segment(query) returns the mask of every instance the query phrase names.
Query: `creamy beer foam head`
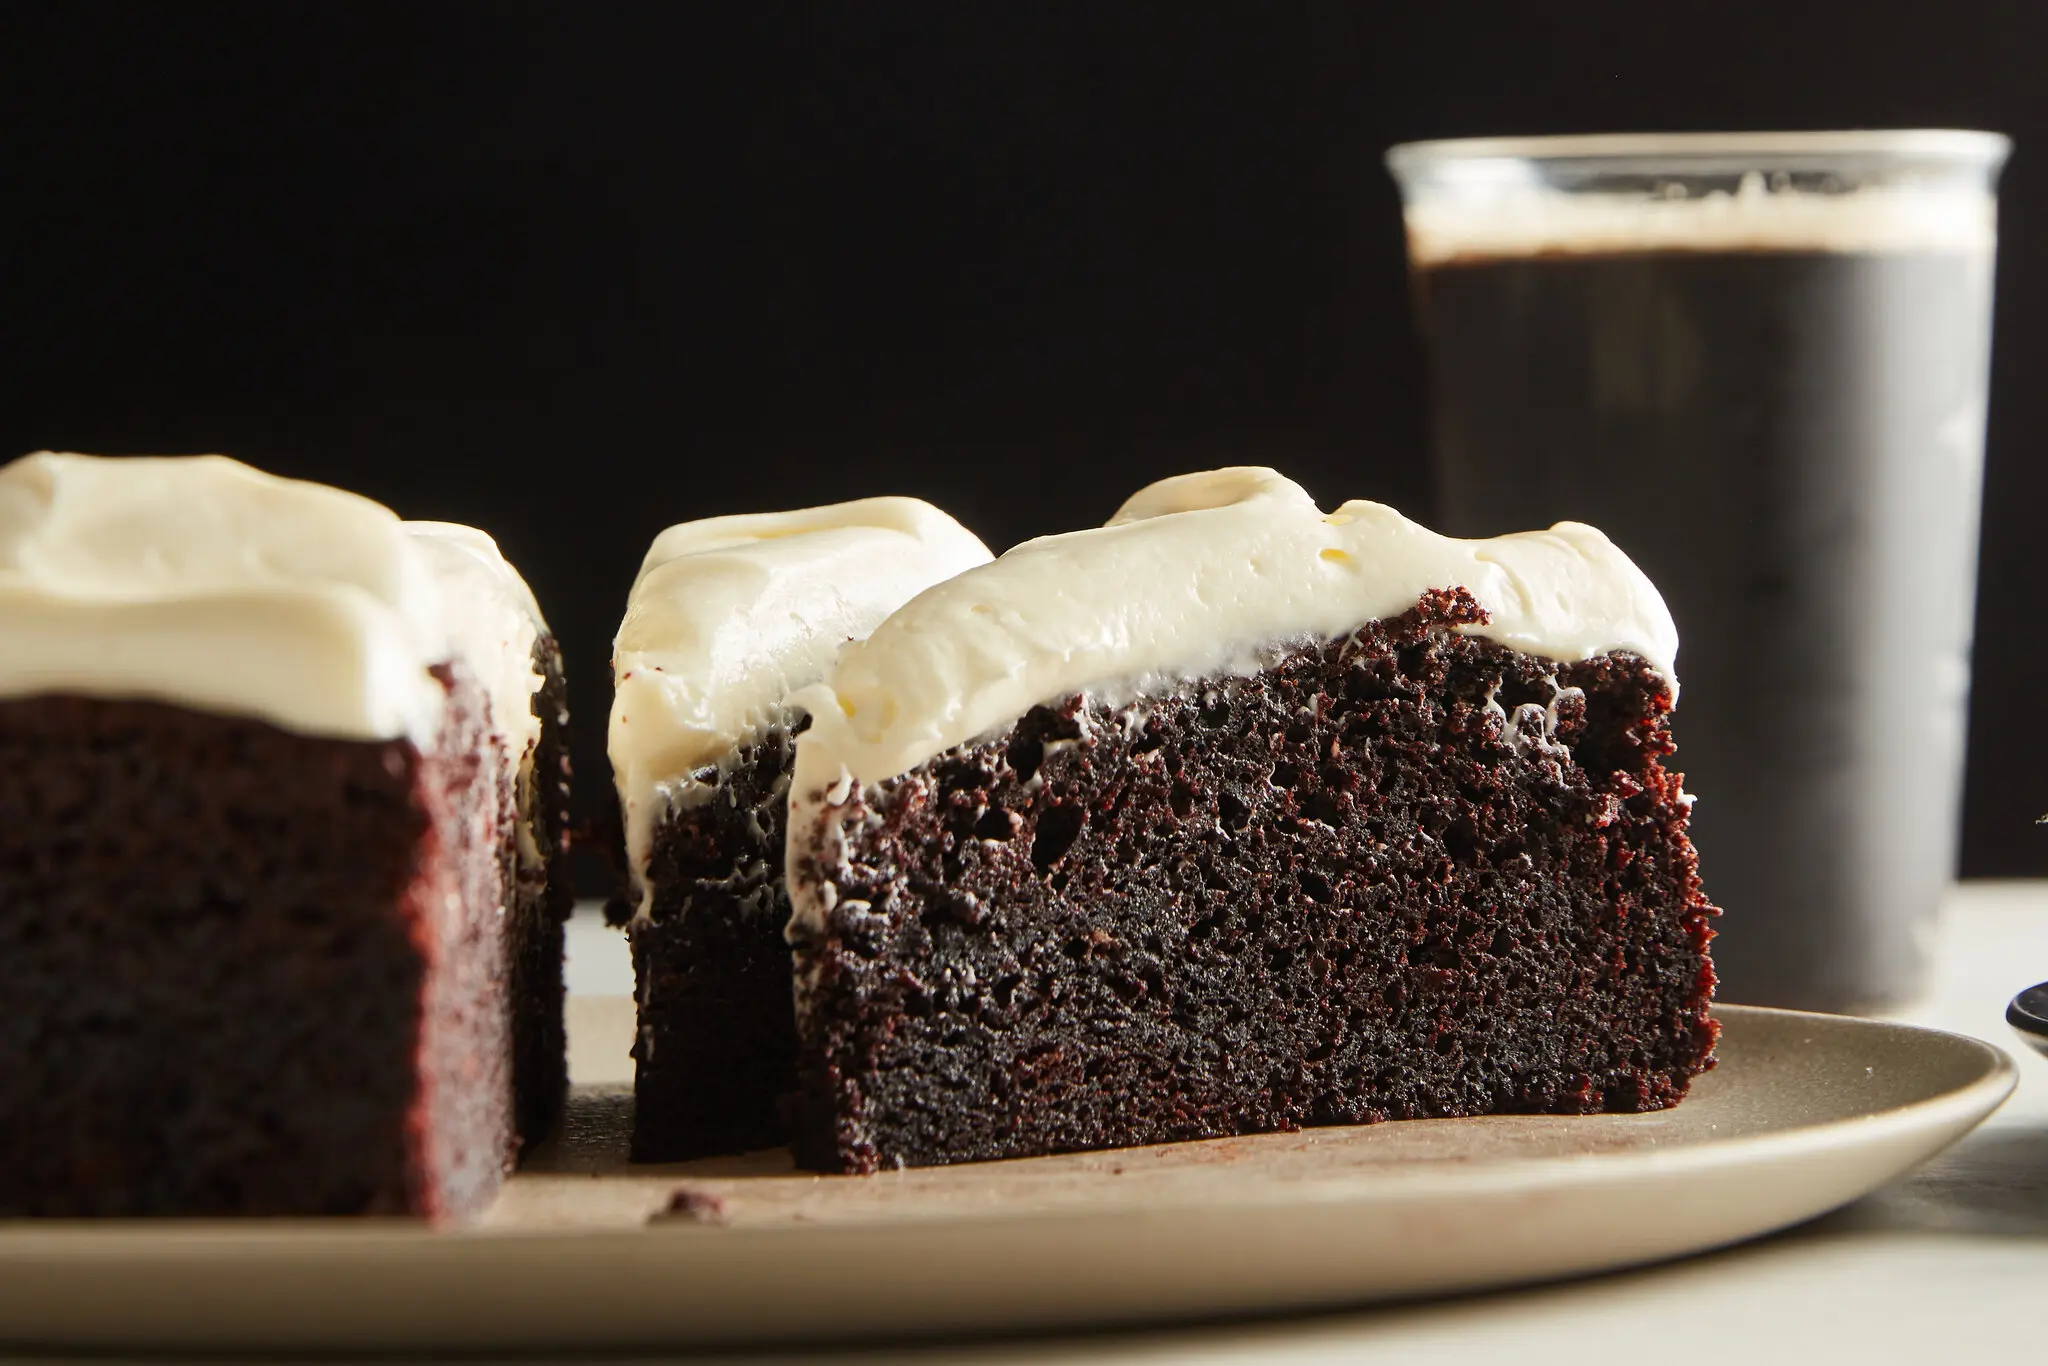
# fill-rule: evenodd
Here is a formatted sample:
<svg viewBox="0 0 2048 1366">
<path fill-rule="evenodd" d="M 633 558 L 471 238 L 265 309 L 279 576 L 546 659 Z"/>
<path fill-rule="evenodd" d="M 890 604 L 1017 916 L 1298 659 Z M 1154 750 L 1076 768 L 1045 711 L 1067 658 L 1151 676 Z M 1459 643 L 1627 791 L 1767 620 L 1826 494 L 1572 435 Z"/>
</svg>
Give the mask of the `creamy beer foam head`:
<svg viewBox="0 0 2048 1366">
<path fill-rule="evenodd" d="M 1772 190 L 1763 173 L 1750 173 L 1734 191 L 1672 198 L 1565 192 L 1538 185 L 1500 189 L 1481 196 L 1419 195 L 1404 208 L 1411 253 L 1419 267 L 1472 257 L 1694 250 L 1873 252 L 1929 250 L 1990 252 L 1996 245 L 1996 205 L 1990 192 L 1960 192 L 1954 188 L 1876 187 L 1834 194 L 1792 189 Z"/>
</svg>

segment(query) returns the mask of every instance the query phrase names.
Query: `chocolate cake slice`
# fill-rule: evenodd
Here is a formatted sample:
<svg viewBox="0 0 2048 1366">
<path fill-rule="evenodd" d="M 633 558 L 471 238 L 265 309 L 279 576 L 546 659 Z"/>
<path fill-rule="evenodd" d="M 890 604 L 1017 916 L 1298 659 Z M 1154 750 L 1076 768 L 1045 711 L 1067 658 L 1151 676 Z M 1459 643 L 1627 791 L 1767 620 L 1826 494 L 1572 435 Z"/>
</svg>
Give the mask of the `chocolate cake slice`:
<svg viewBox="0 0 2048 1366">
<path fill-rule="evenodd" d="M 800 1164 L 849 1172 L 1410 1117 L 1649 1110 L 1676 1104 L 1712 1056 L 1710 931 L 1670 736 L 1676 634 L 1656 590 L 1601 534 L 1583 525 L 1471 543 L 1437 537 L 1378 504 L 1350 503 L 1329 515 L 1271 470 L 1228 470 L 1165 481 L 1137 495 L 1107 528 L 1032 542 L 923 594 L 841 655 L 826 684 L 798 695 L 816 720 L 798 739 L 786 852 L 797 985 Z"/>
<path fill-rule="evenodd" d="M 560 953 L 569 889 L 556 870 L 565 814 L 560 657 L 524 585 L 480 531 L 406 522 L 366 499 L 211 457 L 109 460 L 43 454 L 0 468 L 0 919 L 0 1215 L 17 1216 L 406 1214 L 456 1220 L 487 1203 L 519 1148 L 554 1123 L 564 1090 Z"/>
<path fill-rule="evenodd" d="M 615 906 L 628 926 L 637 980 L 636 1113 L 631 1150 L 636 1161 L 668 1160 L 778 1146 L 787 1141 L 781 1106 L 794 1087 L 794 1025 L 782 866 L 792 733 L 805 722 L 786 702 L 791 690 L 820 679 L 836 650 L 933 582 L 990 559 L 987 548 L 950 518 L 916 499 L 878 498 L 794 512 L 718 518 L 671 527 L 655 539 L 635 583 L 616 642 L 609 746 L 626 837 L 630 883 Z"/>
</svg>

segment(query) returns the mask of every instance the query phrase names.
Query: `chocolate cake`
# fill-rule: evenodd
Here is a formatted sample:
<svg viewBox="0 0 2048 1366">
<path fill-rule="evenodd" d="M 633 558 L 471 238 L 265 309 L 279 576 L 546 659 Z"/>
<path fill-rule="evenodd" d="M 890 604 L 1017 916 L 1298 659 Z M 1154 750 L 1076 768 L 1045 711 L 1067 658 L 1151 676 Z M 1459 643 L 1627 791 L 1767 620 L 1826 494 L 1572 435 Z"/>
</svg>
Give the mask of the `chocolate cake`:
<svg viewBox="0 0 2048 1366">
<path fill-rule="evenodd" d="M 852 1172 L 1408 1117 L 1649 1110 L 1676 1104 L 1712 1057 L 1710 916 L 1685 830 L 1691 802 L 1671 764 L 1676 632 L 1653 587 L 1600 533 L 1582 525 L 1473 543 L 1440 539 L 1382 506 L 1354 502 L 1325 517 L 1302 490 L 1267 470 L 1232 470 L 1171 480 L 1140 493 L 1108 528 L 1034 541 L 920 596 L 842 654 L 825 684 L 797 696 L 815 721 L 798 739 L 786 852 L 797 985 L 797 1159 L 814 1170 Z"/>
<path fill-rule="evenodd" d="M 476 1211 L 493 1195 L 520 1146 L 555 1122 L 564 1090 L 561 953 L 569 890 L 557 867 L 566 810 L 560 657 L 524 585 L 479 531 L 405 522 L 370 501 L 215 458 L 110 460 L 39 454 L 0 469 L 0 771 L 0 1062 L 0 1215 L 24 1216 L 413 1214 L 448 1221 Z"/>
<path fill-rule="evenodd" d="M 861 635 L 922 588 L 990 558 L 982 544 L 939 510 L 911 499 L 880 498 L 788 513 L 718 518 L 672 527 L 654 541 L 636 581 L 616 643 L 609 743 L 626 840 L 630 883 L 615 905 L 615 918 L 628 919 L 637 986 L 636 1114 L 631 1150 L 636 1161 L 668 1160 L 778 1146 L 787 1140 L 781 1104 L 794 1087 L 795 1035 L 782 867 L 792 734 L 805 720 L 786 704 L 790 689 L 818 681 L 842 642 Z"/>
</svg>

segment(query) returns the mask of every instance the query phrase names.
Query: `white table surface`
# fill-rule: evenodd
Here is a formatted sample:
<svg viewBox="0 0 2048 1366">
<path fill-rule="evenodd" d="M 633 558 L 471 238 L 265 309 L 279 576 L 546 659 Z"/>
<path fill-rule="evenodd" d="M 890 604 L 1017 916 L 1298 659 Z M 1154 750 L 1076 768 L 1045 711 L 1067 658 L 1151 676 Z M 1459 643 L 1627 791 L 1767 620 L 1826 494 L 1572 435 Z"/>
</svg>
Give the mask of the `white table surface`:
<svg viewBox="0 0 2048 1366">
<path fill-rule="evenodd" d="M 1959 1362 L 2040 1360 L 2048 1342 L 2048 1060 L 2025 1049 L 2003 1022 L 2004 1006 L 2019 989 L 2048 978 L 2048 882 L 1966 884 L 1952 892 L 1946 911 L 1936 985 L 1926 999 L 1896 1018 L 1986 1038 L 2018 1058 L 2022 1080 L 2013 1098 L 1977 1132 L 1918 1172 L 1843 1210 L 1783 1235 L 1682 1262 L 1559 1285 L 1433 1303 L 1257 1321 L 983 1343 L 744 1358 L 748 1361 L 860 1361 L 1297 1363 L 1331 1361 L 1576 1363 L 1615 1359 L 1750 1365 L 1778 1361 Z M 630 972 L 619 937 L 590 915 L 571 924 L 570 990 L 583 995 L 630 993 Z"/>
</svg>

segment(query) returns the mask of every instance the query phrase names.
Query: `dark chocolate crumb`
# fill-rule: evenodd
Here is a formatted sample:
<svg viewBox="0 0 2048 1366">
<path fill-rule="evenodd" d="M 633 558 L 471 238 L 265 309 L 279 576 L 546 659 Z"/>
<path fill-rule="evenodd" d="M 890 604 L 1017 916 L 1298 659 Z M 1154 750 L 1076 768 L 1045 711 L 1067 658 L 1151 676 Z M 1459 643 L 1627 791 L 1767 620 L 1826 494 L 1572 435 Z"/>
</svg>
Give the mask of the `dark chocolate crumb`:
<svg viewBox="0 0 2048 1366">
<path fill-rule="evenodd" d="M 729 1222 L 729 1206 L 725 1198 L 711 1191 L 697 1186 L 683 1185 L 674 1189 L 664 1210 L 654 1216 L 655 1221 L 674 1219 L 687 1222 L 723 1225 Z"/>
</svg>

